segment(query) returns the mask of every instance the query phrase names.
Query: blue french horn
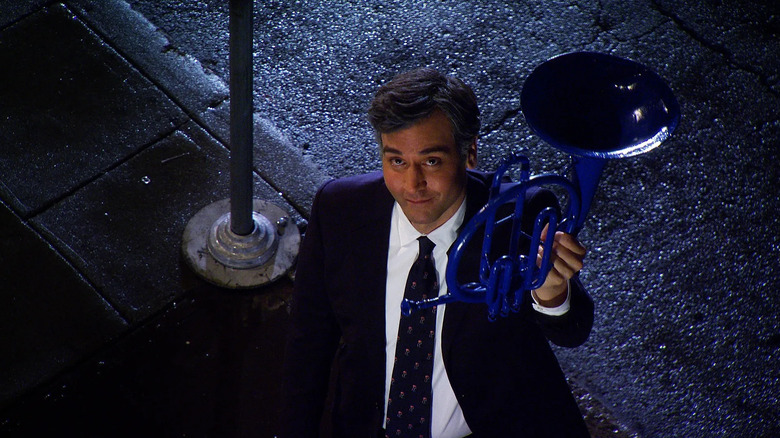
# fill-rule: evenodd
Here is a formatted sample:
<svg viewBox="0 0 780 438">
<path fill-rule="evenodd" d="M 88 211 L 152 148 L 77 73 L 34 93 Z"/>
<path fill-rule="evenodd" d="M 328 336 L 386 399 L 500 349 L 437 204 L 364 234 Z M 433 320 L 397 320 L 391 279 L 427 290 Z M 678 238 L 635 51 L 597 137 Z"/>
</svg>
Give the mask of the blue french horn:
<svg viewBox="0 0 780 438">
<path fill-rule="evenodd" d="M 488 317 L 491 321 L 519 310 L 532 291 L 543 284 L 551 267 L 550 258 L 555 231 L 562 231 L 576 235 L 583 227 L 601 175 L 607 160 L 632 157 L 652 150 L 669 138 L 680 121 L 680 108 L 671 90 L 662 78 L 639 63 L 607 54 L 590 52 L 576 52 L 558 56 L 539 65 L 526 79 L 521 92 L 521 110 L 531 130 L 547 143 L 571 156 L 571 173 L 568 178 L 553 173 L 531 176 L 529 160 L 521 154 L 512 154 L 500 163 L 492 181 L 489 201 L 464 227 L 452 247 L 445 275 L 448 292 L 438 297 L 419 301 L 403 300 L 402 313 L 408 316 L 415 310 L 457 301 L 488 304 Z M 559 214 L 556 209 L 548 208 L 537 214 L 531 235 L 520 229 L 526 192 L 533 187 L 554 187 L 565 193 L 566 204 Z M 466 246 L 482 228 L 484 230 L 479 270 L 479 281 L 461 284 L 458 279 L 459 265 Z M 508 254 L 490 258 L 495 226 L 506 221 L 512 222 Z M 508 169 L 519 166 L 519 181 L 502 190 L 502 179 Z M 514 204 L 513 212 L 507 216 L 497 212 L 507 204 Z M 521 238 L 530 242 L 527 253 L 521 253 Z M 537 267 L 537 250 L 542 244 L 544 256 Z M 545 224 L 549 224 L 545 238 L 542 234 Z"/>
</svg>

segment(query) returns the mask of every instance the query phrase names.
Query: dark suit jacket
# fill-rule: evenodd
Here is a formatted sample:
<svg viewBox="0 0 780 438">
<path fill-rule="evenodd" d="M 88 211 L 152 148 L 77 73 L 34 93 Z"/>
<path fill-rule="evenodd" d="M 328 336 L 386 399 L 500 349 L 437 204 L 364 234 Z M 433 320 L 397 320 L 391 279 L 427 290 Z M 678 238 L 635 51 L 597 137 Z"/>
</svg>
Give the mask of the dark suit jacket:
<svg viewBox="0 0 780 438">
<path fill-rule="evenodd" d="M 308 228 L 299 254 L 291 316 L 292 326 L 289 334 L 284 368 L 281 437 L 317 437 L 332 365 L 335 384 L 331 408 L 334 436 L 375 438 L 383 422 L 385 371 L 385 287 L 390 220 L 393 201 L 380 172 L 375 173 L 331 181 L 321 188 L 314 201 Z M 548 341 L 565 346 L 577 346 L 587 339 L 593 320 L 593 304 L 577 279 L 572 282 L 571 311 L 556 318 L 540 314 L 527 305 L 519 312 L 493 322 L 488 322 L 486 304 L 447 303 L 442 331 L 442 354 L 451 384 L 475 437 L 553 437 L 588 436 L 584 423 Z M 487 201 L 490 176 L 469 171 L 465 224 Z M 527 197 L 525 211 L 531 214 L 557 202 L 549 192 L 537 191 Z M 472 256 L 476 273 L 477 252 Z"/>
</svg>

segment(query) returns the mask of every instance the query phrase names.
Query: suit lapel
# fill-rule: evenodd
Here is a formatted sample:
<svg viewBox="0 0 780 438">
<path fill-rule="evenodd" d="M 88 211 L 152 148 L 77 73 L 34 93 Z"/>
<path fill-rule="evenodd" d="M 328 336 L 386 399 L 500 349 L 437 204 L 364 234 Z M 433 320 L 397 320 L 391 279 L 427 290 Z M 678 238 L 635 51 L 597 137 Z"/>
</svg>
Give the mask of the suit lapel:
<svg viewBox="0 0 780 438">
<path fill-rule="evenodd" d="M 380 345 L 384 345 L 385 339 L 385 297 L 390 226 L 393 200 L 383 183 L 378 185 L 376 195 L 371 198 L 372 202 L 366 204 L 363 214 L 365 220 L 348 233 L 352 241 L 348 246 L 354 252 L 350 258 L 355 262 L 354 272 L 357 289 L 357 304 L 368 316 L 370 337 Z"/>
</svg>

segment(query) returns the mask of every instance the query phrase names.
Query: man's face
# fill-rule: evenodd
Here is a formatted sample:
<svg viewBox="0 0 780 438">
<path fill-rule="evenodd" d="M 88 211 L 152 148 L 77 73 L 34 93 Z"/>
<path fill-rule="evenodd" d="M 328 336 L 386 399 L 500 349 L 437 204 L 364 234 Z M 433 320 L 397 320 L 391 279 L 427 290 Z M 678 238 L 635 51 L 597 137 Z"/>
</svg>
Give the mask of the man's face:
<svg viewBox="0 0 780 438">
<path fill-rule="evenodd" d="M 451 125 L 445 114 L 437 110 L 430 116 L 405 129 L 381 135 L 382 149 L 383 176 L 387 187 L 411 223 L 419 232 L 426 234 L 434 230 L 451 218 L 458 209 L 465 196 L 466 178 L 466 166 L 473 167 L 476 162 L 476 142 L 471 146 L 466 161 L 460 158 L 452 131 Z"/>
</svg>

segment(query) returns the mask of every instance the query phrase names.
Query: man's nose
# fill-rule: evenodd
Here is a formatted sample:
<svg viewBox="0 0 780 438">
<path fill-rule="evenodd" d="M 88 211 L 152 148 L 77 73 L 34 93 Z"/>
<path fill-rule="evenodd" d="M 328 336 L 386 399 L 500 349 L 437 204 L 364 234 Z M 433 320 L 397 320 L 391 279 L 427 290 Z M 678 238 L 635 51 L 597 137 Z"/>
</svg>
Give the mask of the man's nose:
<svg viewBox="0 0 780 438">
<path fill-rule="evenodd" d="M 407 190 L 411 191 L 415 191 L 420 190 L 425 187 L 426 183 L 425 176 L 422 168 L 418 165 L 411 165 L 407 170 L 405 181 Z"/>
</svg>

